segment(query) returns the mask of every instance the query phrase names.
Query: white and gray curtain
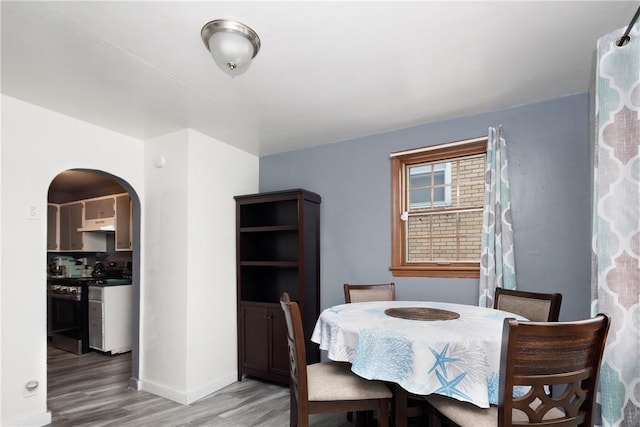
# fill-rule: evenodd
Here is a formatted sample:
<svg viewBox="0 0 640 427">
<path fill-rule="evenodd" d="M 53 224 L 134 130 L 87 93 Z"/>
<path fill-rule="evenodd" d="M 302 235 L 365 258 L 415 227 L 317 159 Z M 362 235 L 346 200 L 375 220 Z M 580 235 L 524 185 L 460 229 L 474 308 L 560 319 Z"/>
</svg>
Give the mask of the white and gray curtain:
<svg viewBox="0 0 640 427">
<path fill-rule="evenodd" d="M 640 154 L 640 23 L 630 33 L 631 39 L 627 46 L 617 47 L 616 42 L 625 29 L 618 30 L 599 39 L 597 47 L 597 57 L 595 113 L 594 185 L 593 189 L 592 280 L 591 287 L 592 299 L 591 314 L 605 313 L 612 318 L 601 370 L 596 422 L 598 426 L 640 427 Z"/>
<path fill-rule="evenodd" d="M 479 291 L 479 305 L 485 307 L 493 307 L 493 301 L 495 288 L 516 289 L 513 232 L 511 210 L 511 198 L 508 172 L 507 147 L 502 126 L 496 128 L 490 126 L 488 135 L 485 176 L 485 190 L 481 249 Z"/>
</svg>

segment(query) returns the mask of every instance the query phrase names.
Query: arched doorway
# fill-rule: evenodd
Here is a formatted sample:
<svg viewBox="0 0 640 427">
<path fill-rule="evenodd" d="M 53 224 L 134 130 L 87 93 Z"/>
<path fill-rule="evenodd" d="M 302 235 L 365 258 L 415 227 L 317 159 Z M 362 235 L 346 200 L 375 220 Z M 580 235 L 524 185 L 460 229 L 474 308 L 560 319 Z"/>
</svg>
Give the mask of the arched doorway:
<svg viewBox="0 0 640 427">
<path fill-rule="evenodd" d="M 48 221 L 47 238 L 47 258 L 48 266 L 54 258 L 60 263 L 62 259 L 80 259 L 85 268 L 81 276 L 85 276 L 98 262 L 110 264 L 124 271 L 128 270 L 128 275 L 131 285 L 131 322 L 130 326 L 131 338 L 130 348 L 131 372 L 127 386 L 137 389 L 139 374 L 139 340 L 140 306 L 140 199 L 134 188 L 127 182 L 121 178 L 103 171 L 80 169 L 73 169 L 62 172 L 54 178 L 50 185 L 48 195 L 49 209 L 53 206 L 69 206 L 83 200 L 83 206 L 88 206 L 85 201 L 94 203 L 102 200 L 110 199 L 114 195 L 114 200 L 125 193 L 130 200 L 129 247 L 123 246 L 116 239 L 114 230 L 94 230 L 95 232 L 85 232 L 81 234 L 92 234 L 100 243 L 104 238 L 104 246 L 94 246 L 88 245 L 81 249 L 60 237 L 62 227 L 58 227 L 55 233 L 51 233 L 52 224 Z M 51 316 L 48 316 L 48 335 L 50 345 L 53 335 L 50 329 Z M 90 351 L 85 344 L 77 349 L 76 353 L 82 355 L 84 351 Z M 56 239 L 57 247 L 50 245 L 50 239 Z M 78 267 L 74 267 L 74 275 L 78 275 Z M 51 312 L 50 298 L 47 309 Z M 64 271 L 65 276 L 71 275 L 69 271 Z M 114 209 L 121 209 L 118 204 Z M 73 346 L 70 353 L 75 352 Z M 104 357 L 110 357 L 107 352 Z"/>
</svg>

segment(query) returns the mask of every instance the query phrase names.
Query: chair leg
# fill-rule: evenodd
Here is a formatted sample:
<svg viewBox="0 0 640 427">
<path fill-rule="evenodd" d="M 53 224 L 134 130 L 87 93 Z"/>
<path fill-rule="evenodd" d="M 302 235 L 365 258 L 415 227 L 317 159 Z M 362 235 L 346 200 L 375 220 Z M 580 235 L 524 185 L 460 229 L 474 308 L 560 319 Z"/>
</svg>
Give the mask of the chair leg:
<svg viewBox="0 0 640 427">
<path fill-rule="evenodd" d="M 348 422 L 352 422 L 353 420 L 353 412 L 347 412 L 347 420 Z"/>
<path fill-rule="evenodd" d="M 378 426 L 381 427 L 388 427 L 389 423 L 389 405 L 387 401 L 385 400 L 381 400 L 379 405 L 378 414 Z"/>
<path fill-rule="evenodd" d="M 431 427 L 441 427 L 442 423 L 440 418 L 437 413 L 437 411 L 434 407 L 429 404 L 427 404 L 427 409 L 428 425 Z"/>
<path fill-rule="evenodd" d="M 400 386 L 396 385 L 393 391 L 393 398 L 394 406 L 393 410 L 394 418 L 394 426 L 398 427 L 407 425 L 408 411 L 408 396 L 407 391 Z"/>
<path fill-rule="evenodd" d="M 290 427 L 298 427 L 298 411 L 297 402 L 294 395 L 293 389 L 292 388 L 290 395 Z"/>
</svg>

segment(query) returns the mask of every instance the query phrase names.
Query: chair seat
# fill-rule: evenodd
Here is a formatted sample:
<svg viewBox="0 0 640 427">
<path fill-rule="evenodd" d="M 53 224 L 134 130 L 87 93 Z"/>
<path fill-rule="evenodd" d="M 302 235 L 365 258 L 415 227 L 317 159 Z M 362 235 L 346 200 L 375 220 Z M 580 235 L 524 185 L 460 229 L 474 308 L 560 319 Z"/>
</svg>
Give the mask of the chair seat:
<svg viewBox="0 0 640 427">
<path fill-rule="evenodd" d="M 322 362 L 307 366 L 308 396 L 309 401 L 365 400 L 370 399 L 392 398 L 392 393 L 388 387 L 379 381 L 367 380 L 358 376 L 350 371 L 350 364 L 337 362 Z"/>
<path fill-rule="evenodd" d="M 462 402 L 446 396 L 432 394 L 424 398 L 443 415 L 460 426 L 487 427 L 496 427 L 498 424 L 498 413 L 496 405 L 489 408 L 480 408 L 468 402 Z M 545 414 L 544 419 L 546 421 L 565 418 L 565 414 L 557 408 L 554 408 Z M 512 413 L 512 419 L 514 423 L 517 422 L 527 423 L 528 419 L 524 413 L 515 409 Z"/>
</svg>

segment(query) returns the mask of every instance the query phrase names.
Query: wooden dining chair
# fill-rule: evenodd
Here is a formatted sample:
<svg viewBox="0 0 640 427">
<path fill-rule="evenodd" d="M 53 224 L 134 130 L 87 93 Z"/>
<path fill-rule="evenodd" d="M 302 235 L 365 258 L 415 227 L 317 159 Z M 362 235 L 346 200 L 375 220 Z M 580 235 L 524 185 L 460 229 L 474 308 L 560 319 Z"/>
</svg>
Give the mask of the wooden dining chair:
<svg viewBox="0 0 640 427">
<path fill-rule="evenodd" d="M 494 308 L 497 309 L 521 315 L 531 321 L 542 322 L 557 322 L 559 318 L 559 314 L 562 300 L 562 294 L 558 293 L 538 293 L 525 291 L 496 288 L 494 295 Z"/>
<path fill-rule="evenodd" d="M 374 301 L 395 301 L 395 283 L 391 282 L 392 283 L 376 284 L 344 284 L 344 288 L 345 302 L 348 303 Z"/>
<path fill-rule="evenodd" d="M 352 303 L 374 301 L 395 301 L 395 282 L 379 284 L 350 284 L 346 283 L 343 285 L 344 289 L 345 303 Z M 350 411 L 347 415 L 347 420 L 352 422 L 352 414 Z"/>
<path fill-rule="evenodd" d="M 610 322 L 610 318 L 602 313 L 591 319 L 571 322 L 521 322 L 511 318 L 505 319 L 504 323 L 499 386 L 498 405 L 485 409 L 445 396 L 432 394 L 425 398 L 435 411 L 436 417 L 442 416 L 462 427 L 510 427 L 514 425 L 523 426 L 594 426 L 594 409 L 601 361 Z M 514 396 L 515 386 L 523 387 L 529 390 L 523 395 Z M 547 391 L 551 385 L 563 391 L 552 397 Z"/>
<path fill-rule="evenodd" d="M 302 320 L 298 304 L 289 300 L 289 296 L 286 292 L 281 295 L 280 303 L 284 311 L 287 328 L 287 335 L 290 357 L 290 373 L 291 377 L 290 396 L 290 427 L 307 427 L 309 423 L 309 415 L 314 414 L 326 413 L 378 411 L 378 426 L 387 427 L 389 422 L 389 407 L 392 397 L 392 393 L 388 387 L 381 382 L 367 380 L 352 373 L 348 363 L 334 362 L 323 362 L 307 365 Z"/>
</svg>

